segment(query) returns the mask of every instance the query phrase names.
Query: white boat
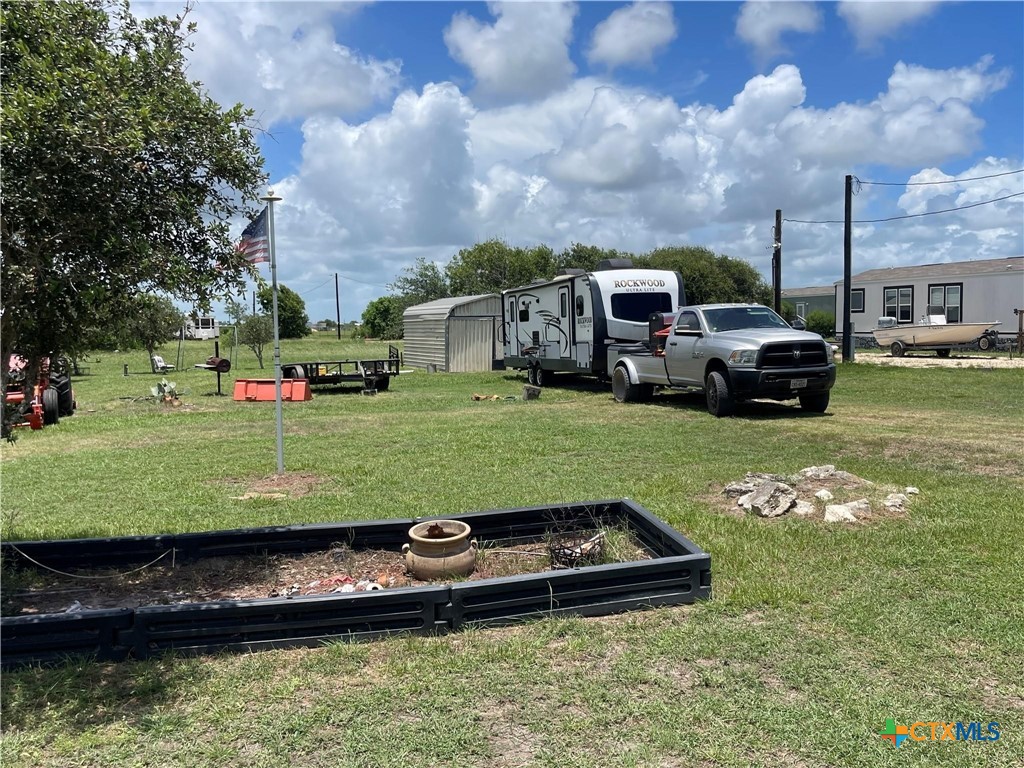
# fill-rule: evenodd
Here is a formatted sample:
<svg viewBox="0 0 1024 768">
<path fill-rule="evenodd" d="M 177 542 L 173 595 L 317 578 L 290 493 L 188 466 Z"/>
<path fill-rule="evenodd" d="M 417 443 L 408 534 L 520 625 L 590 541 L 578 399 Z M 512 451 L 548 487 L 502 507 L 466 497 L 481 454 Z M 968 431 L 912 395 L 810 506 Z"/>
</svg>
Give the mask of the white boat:
<svg viewBox="0 0 1024 768">
<path fill-rule="evenodd" d="M 882 348 L 888 347 L 893 357 L 900 357 L 909 349 L 920 349 L 935 350 L 941 356 L 947 356 L 952 347 L 978 342 L 983 351 L 995 345 L 995 333 L 990 330 L 1002 323 L 998 322 L 964 323 L 947 323 L 944 307 L 929 305 L 926 314 L 918 323 L 910 325 L 899 325 L 894 317 L 878 318 L 878 327 L 872 331 L 876 340 Z"/>
</svg>

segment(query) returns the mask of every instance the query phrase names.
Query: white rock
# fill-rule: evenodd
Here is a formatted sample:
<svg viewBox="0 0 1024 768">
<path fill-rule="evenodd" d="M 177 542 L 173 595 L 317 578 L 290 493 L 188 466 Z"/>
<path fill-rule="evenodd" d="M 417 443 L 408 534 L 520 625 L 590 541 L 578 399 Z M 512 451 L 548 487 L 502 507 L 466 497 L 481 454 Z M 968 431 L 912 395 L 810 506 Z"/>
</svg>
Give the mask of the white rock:
<svg viewBox="0 0 1024 768">
<path fill-rule="evenodd" d="M 749 501 L 753 494 L 753 490 L 737 499 L 737 505 L 749 511 Z"/>
<path fill-rule="evenodd" d="M 864 498 L 855 501 L 849 502 L 845 505 L 854 515 L 858 519 L 871 516 L 871 508 L 868 499 Z"/>
<path fill-rule="evenodd" d="M 833 500 L 834 496 L 831 492 L 826 489 L 822 489 L 815 493 L 815 498 L 816 498 L 822 501 L 829 501 Z"/>
<path fill-rule="evenodd" d="M 797 500 L 793 506 L 792 511 L 795 515 L 803 517 L 811 515 L 816 512 L 816 506 L 812 503 L 801 500 Z"/>
<path fill-rule="evenodd" d="M 849 508 L 845 505 L 827 505 L 825 511 L 825 521 L 830 523 L 843 522 L 857 522 L 857 519 Z"/>
<path fill-rule="evenodd" d="M 903 511 L 909 500 L 907 496 L 901 493 L 892 493 L 887 496 L 883 502 L 884 508 L 894 511 Z"/>
<path fill-rule="evenodd" d="M 744 497 L 743 507 L 760 516 L 772 518 L 786 513 L 796 500 L 796 493 L 790 486 L 780 482 L 766 481 L 750 494 Z"/>
<path fill-rule="evenodd" d="M 785 482 L 787 478 L 782 475 L 772 473 L 748 472 L 745 476 L 745 481 L 756 487 L 758 485 L 765 481 L 780 482 Z"/>
<path fill-rule="evenodd" d="M 904 494 L 908 495 L 916 495 L 920 493 L 919 489 L 917 487 L 909 486 L 905 488 Z"/>
<path fill-rule="evenodd" d="M 830 477 L 835 473 L 836 469 L 834 465 L 824 465 L 820 466 L 813 466 L 802 469 L 798 474 L 802 477 L 809 479 L 814 479 L 818 480 Z"/>
<path fill-rule="evenodd" d="M 735 482 L 725 486 L 724 493 L 728 496 L 741 496 L 745 494 L 748 494 L 754 490 L 756 486 L 756 484 L 752 482 Z"/>
</svg>

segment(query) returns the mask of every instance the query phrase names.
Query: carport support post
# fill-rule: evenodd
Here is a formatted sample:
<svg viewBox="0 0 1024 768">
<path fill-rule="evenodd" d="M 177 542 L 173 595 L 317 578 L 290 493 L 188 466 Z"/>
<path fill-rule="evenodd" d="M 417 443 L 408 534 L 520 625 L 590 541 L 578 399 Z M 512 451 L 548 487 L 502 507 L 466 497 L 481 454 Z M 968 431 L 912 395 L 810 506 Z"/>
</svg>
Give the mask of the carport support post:
<svg viewBox="0 0 1024 768">
<path fill-rule="evenodd" d="M 268 236 L 271 264 L 272 286 L 272 304 L 274 335 L 275 398 L 277 460 L 277 474 L 284 474 L 283 433 L 282 394 L 282 375 L 278 321 L 278 291 L 274 221 L 274 202 L 282 199 L 270 190 L 261 199 L 268 203 Z"/>
<path fill-rule="evenodd" d="M 845 210 L 844 233 L 844 273 L 843 296 L 843 341 L 842 345 L 843 353 L 842 358 L 844 363 L 853 362 L 853 353 L 854 343 L 851 316 L 852 248 L 852 175 L 845 175 Z"/>
</svg>

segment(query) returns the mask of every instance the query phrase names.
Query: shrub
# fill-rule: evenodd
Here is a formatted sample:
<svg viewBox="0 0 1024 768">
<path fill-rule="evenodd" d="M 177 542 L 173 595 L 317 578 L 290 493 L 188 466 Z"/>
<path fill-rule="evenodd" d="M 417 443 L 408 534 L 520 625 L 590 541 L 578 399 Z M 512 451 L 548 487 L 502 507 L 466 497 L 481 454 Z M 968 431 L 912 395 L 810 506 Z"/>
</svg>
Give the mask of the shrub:
<svg viewBox="0 0 1024 768">
<path fill-rule="evenodd" d="M 833 314 L 823 310 L 816 310 L 809 313 L 806 319 L 806 326 L 808 331 L 819 334 L 824 338 L 829 338 L 834 336 L 835 330 L 835 318 Z"/>
</svg>

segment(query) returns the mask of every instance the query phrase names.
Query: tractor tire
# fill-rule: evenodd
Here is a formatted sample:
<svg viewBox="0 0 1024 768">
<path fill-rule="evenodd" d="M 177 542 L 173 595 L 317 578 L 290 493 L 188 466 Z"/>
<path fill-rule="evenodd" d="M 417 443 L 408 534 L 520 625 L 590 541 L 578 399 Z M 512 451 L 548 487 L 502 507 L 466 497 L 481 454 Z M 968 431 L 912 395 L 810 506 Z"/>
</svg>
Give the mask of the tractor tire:
<svg viewBox="0 0 1024 768">
<path fill-rule="evenodd" d="M 830 393 L 826 390 L 825 392 L 800 396 L 799 400 L 801 408 L 806 411 L 816 413 L 824 413 L 828 406 L 830 398 Z"/>
<path fill-rule="evenodd" d="M 735 410 L 735 402 L 727 381 L 725 375 L 717 371 L 711 371 L 705 381 L 705 390 L 708 413 L 716 417 L 723 417 L 730 416 Z"/>
<path fill-rule="evenodd" d="M 73 394 L 70 378 L 64 374 L 54 374 L 50 376 L 49 382 L 50 388 L 56 390 L 58 397 L 58 407 L 59 415 L 63 417 L 73 416 L 76 406 Z"/>
<path fill-rule="evenodd" d="M 42 392 L 43 421 L 44 425 L 54 425 L 58 423 L 60 418 L 59 401 L 59 396 L 56 390 L 48 388 Z"/>
<path fill-rule="evenodd" d="M 622 403 L 626 403 L 637 402 L 640 398 L 639 386 L 632 383 L 625 367 L 621 366 L 614 369 L 612 377 L 612 385 L 613 395 L 616 401 Z"/>
</svg>

